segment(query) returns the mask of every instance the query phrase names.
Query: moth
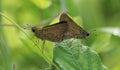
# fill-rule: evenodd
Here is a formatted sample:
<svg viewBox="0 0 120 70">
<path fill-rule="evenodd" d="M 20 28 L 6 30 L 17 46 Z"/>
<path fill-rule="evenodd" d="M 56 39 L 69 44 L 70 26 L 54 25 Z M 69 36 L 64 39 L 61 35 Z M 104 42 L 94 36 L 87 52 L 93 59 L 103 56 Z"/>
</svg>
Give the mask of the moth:
<svg viewBox="0 0 120 70">
<path fill-rule="evenodd" d="M 82 27 L 78 26 L 66 13 L 62 13 L 61 15 L 58 23 L 45 27 L 41 28 L 37 27 L 36 26 L 32 27 L 32 31 L 35 35 L 37 37 L 45 41 L 46 40 L 48 40 L 54 42 L 60 42 L 64 40 L 65 39 L 75 38 L 80 39 L 87 38 L 85 37 L 89 36 L 89 32 L 85 31 Z"/>
</svg>

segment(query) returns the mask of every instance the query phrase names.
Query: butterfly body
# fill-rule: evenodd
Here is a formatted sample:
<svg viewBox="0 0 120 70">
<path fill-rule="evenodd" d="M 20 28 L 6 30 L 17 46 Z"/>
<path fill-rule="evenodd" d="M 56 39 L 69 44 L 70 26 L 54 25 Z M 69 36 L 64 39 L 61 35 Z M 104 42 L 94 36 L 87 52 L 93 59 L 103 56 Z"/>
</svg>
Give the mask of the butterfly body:
<svg viewBox="0 0 120 70">
<path fill-rule="evenodd" d="M 32 27 L 32 30 L 35 34 L 35 36 L 43 40 L 47 40 L 55 42 L 61 42 L 63 39 L 64 33 L 66 32 L 67 26 L 68 26 L 66 22 L 62 21 L 64 22 L 60 22 L 56 24 L 45 27 L 41 29 L 37 27 Z"/>
</svg>

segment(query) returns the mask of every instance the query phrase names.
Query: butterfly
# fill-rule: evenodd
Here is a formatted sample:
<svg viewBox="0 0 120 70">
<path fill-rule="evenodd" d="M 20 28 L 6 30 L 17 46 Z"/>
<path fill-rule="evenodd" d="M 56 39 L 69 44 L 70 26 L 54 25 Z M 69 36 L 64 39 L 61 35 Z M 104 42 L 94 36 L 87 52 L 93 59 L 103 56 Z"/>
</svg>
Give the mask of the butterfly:
<svg viewBox="0 0 120 70">
<path fill-rule="evenodd" d="M 42 40 L 48 40 L 54 42 L 60 42 L 64 40 L 65 39 L 75 38 L 82 39 L 87 37 L 88 35 L 89 37 L 89 32 L 85 31 L 82 27 L 78 26 L 66 13 L 62 13 L 61 15 L 58 23 L 45 27 L 41 28 L 34 26 L 36 27 L 32 27 L 32 31 L 35 35 L 37 37 L 41 39 Z"/>
<path fill-rule="evenodd" d="M 68 25 L 66 21 L 62 21 L 53 25 L 48 26 L 43 28 L 35 27 L 37 26 L 33 27 L 32 28 L 32 32 L 34 32 L 35 36 L 41 39 L 42 40 L 48 40 L 54 42 L 61 42 L 63 39 L 64 34 L 66 31 L 68 27 Z"/>
</svg>

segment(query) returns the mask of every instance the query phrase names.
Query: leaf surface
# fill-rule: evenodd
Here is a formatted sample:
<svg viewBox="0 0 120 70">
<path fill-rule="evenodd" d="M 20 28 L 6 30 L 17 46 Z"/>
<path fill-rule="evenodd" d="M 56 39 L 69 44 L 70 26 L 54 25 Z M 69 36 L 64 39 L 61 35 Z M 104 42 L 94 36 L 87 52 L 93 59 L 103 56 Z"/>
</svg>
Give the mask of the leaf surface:
<svg viewBox="0 0 120 70">
<path fill-rule="evenodd" d="M 66 41 L 59 43 L 55 44 L 55 46 L 53 50 L 54 50 L 53 53 L 53 61 L 60 69 L 61 70 L 107 70 L 107 69 L 102 63 L 100 59 L 100 58 L 96 52 L 87 46 L 84 46 L 80 44 L 77 40 L 71 41 L 67 41 L 66 39 Z"/>
</svg>

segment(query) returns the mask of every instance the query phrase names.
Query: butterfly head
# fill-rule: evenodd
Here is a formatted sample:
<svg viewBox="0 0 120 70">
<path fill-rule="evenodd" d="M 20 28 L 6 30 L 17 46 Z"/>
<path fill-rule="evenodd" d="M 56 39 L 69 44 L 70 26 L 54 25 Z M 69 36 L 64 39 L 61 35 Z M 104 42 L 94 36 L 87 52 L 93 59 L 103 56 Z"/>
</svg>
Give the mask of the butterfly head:
<svg viewBox="0 0 120 70">
<path fill-rule="evenodd" d="M 33 29 L 31 29 L 33 33 L 34 33 L 36 37 L 40 38 L 41 33 L 42 34 L 41 30 L 42 32 L 41 28 L 39 28 L 35 26 L 33 27 L 31 28 Z"/>
<path fill-rule="evenodd" d="M 39 29 L 37 27 L 32 27 L 32 32 L 34 33 Z"/>
<path fill-rule="evenodd" d="M 76 35 L 76 38 L 80 39 L 78 38 L 83 39 L 84 39 L 88 37 L 90 34 L 90 33 L 84 30 L 80 31 L 80 34 Z"/>
</svg>

